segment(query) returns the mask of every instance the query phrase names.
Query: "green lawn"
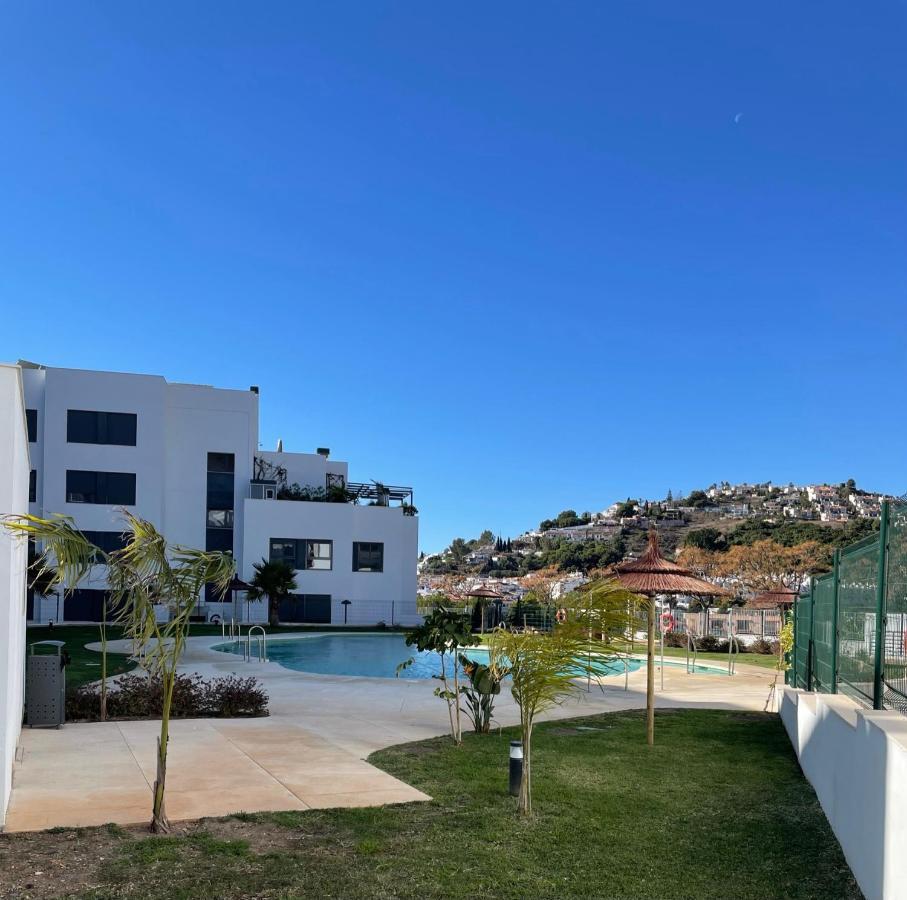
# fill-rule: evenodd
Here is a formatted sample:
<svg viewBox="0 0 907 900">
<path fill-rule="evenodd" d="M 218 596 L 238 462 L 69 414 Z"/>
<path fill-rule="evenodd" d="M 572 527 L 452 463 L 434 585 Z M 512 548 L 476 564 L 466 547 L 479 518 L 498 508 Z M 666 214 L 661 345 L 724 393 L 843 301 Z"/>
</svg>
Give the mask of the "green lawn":
<svg viewBox="0 0 907 900">
<path fill-rule="evenodd" d="M 642 712 L 618 713 L 539 725 L 535 742 L 535 815 L 529 822 L 519 819 L 507 791 L 507 750 L 513 731 L 483 736 L 468 735 L 461 749 L 442 738 L 391 748 L 373 755 L 370 761 L 434 796 L 430 803 L 380 808 L 247 815 L 188 824 L 169 837 L 150 838 L 134 829 L 83 829 L 74 837 L 82 851 L 65 875 L 73 897 L 238 898 L 580 898 L 858 898 L 860 894 L 812 790 L 803 777 L 777 715 L 699 710 L 664 710 L 657 713 L 657 746 L 646 748 Z M 11 864 L 39 887 L 28 851 L 52 856 L 72 846 L 73 831 L 56 834 L 0 836 L 0 874 Z M 16 888 L 14 872 L 0 875 L 0 887 Z"/>
</svg>

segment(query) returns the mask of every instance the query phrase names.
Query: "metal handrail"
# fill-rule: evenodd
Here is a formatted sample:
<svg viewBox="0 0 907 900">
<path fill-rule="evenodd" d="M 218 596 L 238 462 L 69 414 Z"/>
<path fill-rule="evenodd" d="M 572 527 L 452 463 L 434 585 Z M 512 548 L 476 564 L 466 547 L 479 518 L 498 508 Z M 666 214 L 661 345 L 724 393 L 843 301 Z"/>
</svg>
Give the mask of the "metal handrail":
<svg viewBox="0 0 907 900">
<path fill-rule="evenodd" d="M 254 632 L 259 631 L 255 635 L 256 639 L 257 657 L 259 662 L 267 662 L 267 635 L 262 625 L 252 625 L 247 632 L 244 657 L 245 661 L 251 662 L 252 637 Z"/>
<path fill-rule="evenodd" d="M 688 674 L 695 674 L 697 649 L 695 640 L 690 632 L 686 632 L 687 639 L 686 670 Z M 692 652 L 692 663 L 691 665 L 690 658 Z"/>
<path fill-rule="evenodd" d="M 734 635 L 729 635 L 729 646 L 728 675 L 735 675 L 736 663 L 736 658 L 739 654 L 739 639 Z"/>
</svg>

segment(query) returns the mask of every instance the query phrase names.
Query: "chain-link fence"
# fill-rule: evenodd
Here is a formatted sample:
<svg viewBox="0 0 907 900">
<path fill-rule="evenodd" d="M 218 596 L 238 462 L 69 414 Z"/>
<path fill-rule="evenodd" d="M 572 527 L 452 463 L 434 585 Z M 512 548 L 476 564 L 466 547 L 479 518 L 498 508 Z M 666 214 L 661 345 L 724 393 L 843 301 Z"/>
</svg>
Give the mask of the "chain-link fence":
<svg viewBox="0 0 907 900">
<path fill-rule="evenodd" d="M 787 682 L 801 688 L 829 693 L 841 692 L 860 702 L 878 708 L 892 708 L 907 714 L 907 504 L 890 505 L 886 500 L 882 506 L 879 532 L 835 554 L 833 572 L 811 581 L 809 595 L 798 599 L 795 609 L 795 637 L 792 663 Z"/>
</svg>

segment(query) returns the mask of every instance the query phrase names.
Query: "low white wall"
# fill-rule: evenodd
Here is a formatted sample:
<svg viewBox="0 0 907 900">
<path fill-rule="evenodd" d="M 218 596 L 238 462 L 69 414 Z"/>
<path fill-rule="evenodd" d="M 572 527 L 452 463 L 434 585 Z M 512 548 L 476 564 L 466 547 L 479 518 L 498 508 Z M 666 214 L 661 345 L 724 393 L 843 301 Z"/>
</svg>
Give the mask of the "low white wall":
<svg viewBox="0 0 907 900">
<path fill-rule="evenodd" d="M 868 900 L 907 900 L 907 718 L 896 711 L 874 711 L 861 707 L 843 695 L 816 694 L 785 687 L 781 696 L 780 713 L 805 775 L 812 785 L 859 884 Z"/>
<path fill-rule="evenodd" d="M 21 726 L 23 709 L 27 547 L 24 542 L 14 540 L 0 528 L 0 827 L 3 823 L 12 783 L 12 770 Z M 16 367 L 0 365 L 0 514 L 28 512 L 29 456 L 21 378 Z"/>
</svg>

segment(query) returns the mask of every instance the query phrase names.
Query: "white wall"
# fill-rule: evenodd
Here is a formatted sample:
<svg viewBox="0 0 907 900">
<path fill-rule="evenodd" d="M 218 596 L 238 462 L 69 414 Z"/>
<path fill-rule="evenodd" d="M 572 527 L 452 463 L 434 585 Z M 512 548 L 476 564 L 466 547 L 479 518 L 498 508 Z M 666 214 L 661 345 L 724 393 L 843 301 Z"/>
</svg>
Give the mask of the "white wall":
<svg viewBox="0 0 907 900">
<path fill-rule="evenodd" d="M 373 624 L 383 620 L 390 625 L 392 612 L 395 623 L 411 624 L 419 620 L 416 612 L 418 517 L 403 515 L 401 508 L 361 506 L 338 503 L 247 499 L 245 503 L 245 520 L 242 579 L 249 581 L 254 575 L 253 564 L 269 557 L 271 538 L 316 539 L 333 541 L 333 566 L 331 571 L 297 571 L 298 594 L 330 594 L 332 598 L 332 624 L 343 624 L 342 600 L 349 599 L 348 624 Z M 357 541 L 384 542 L 384 569 L 382 573 L 352 572 L 352 545 Z"/>
<path fill-rule="evenodd" d="M 0 825 L 3 824 L 11 786 L 13 762 L 21 726 L 23 708 L 27 545 L 10 537 L 4 530 L 0 528 Z M 30 467 L 21 377 L 17 367 L 0 365 L 0 514 L 21 514 L 28 511 L 28 480 Z"/>
<path fill-rule="evenodd" d="M 907 896 L 907 718 L 896 711 L 875 711 L 863 708 L 843 695 L 815 694 L 784 687 L 780 707 L 781 717 L 807 778 L 813 786 L 824 811 L 841 845 L 847 860 L 867 900 L 905 900 Z"/>
<path fill-rule="evenodd" d="M 286 468 L 288 485 L 298 484 L 302 487 L 312 487 L 325 489 L 326 485 L 326 477 L 328 473 L 343 476 L 344 481 L 348 481 L 348 463 L 329 459 L 318 454 L 314 454 L 268 451 L 260 451 L 256 454 L 276 466 L 281 466 Z"/>
</svg>

